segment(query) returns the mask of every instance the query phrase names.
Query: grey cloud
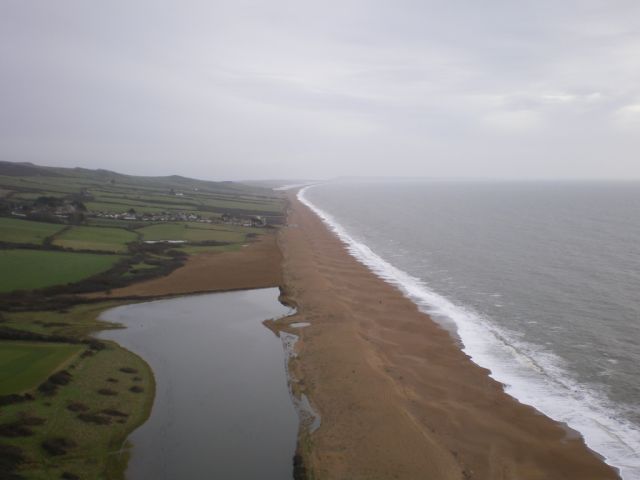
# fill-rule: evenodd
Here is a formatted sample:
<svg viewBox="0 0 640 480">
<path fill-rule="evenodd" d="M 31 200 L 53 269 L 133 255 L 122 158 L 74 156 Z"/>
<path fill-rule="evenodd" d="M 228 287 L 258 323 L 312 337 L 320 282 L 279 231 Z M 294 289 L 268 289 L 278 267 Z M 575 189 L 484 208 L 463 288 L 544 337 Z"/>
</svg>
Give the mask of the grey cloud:
<svg viewBox="0 0 640 480">
<path fill-rule="evenodd" d="M 92 2 L 81 0 L 7 0 L 0 5 L 0 157 L 9 160 L 27 160 L 47 164 L 111 168 L 133 173 L 178 173 L 209 178 L 334 176 L 359 174 L 488 177 L 640 177 L 640 163 L 635 160 L 640 144 L 640 4 L 634 1 L 583 0 L 526 2 L 489 1 L 479 2 L 348 0 L 338 2 L 159 0 Z"/>
</svg>

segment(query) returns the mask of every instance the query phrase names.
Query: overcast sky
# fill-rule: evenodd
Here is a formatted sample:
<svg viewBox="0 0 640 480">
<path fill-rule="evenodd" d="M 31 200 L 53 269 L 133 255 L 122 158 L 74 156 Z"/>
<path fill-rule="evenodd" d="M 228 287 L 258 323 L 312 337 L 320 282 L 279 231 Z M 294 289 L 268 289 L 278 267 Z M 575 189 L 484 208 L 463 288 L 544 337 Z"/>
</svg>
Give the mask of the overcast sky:
<svg viewBox="0 0 640 480">
<path fill-rule="evenodd" d="M 149 175 L 178 174 L 212 179 L 329 177 L 347 175 L 531 178 L 640 178 L 640 2 L 636 0 L 469 0 L 465 1 L 375 0 L 269 1 L 161 0 L 1 0 L 0 5 L 0 159 L 63 166 L 80 166 Z"/>
</svg>

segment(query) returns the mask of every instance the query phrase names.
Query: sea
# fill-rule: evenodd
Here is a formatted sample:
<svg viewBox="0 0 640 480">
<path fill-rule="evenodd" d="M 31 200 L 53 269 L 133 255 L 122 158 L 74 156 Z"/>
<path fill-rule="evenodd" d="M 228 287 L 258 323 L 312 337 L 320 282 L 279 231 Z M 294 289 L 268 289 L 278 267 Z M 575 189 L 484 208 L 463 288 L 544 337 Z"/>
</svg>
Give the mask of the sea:
<svg viewBox="0 0 640 480">
<path fill-rule="evenodd" d="M 589 447 L 618 469 L 625 480 L 640 479 L 640 182 L 517 182 L 409 180 L 350 180 L 313 185 L 302 189 L 297 196 L 321 217 L 346 244 L 352 255 L 401 291 L 440 324 L 447 328 L 474 362 L 490 370 L 493 378 L 505 385 L 505 392 L 580 433 Z"/>
</svg>

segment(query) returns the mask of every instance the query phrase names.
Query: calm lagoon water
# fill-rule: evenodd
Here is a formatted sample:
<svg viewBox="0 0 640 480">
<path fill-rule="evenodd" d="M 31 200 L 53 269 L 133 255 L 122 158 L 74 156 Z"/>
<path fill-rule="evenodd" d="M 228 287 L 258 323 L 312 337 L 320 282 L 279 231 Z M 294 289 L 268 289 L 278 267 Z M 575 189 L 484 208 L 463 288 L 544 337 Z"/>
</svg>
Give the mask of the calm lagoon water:
<svg viewBox="0 0 640 480">
<path fill-rule="evenodd" d="M 493 377 L 505 384 L 507 393 L 580 431 L 590 447 L 604 456 L 610 464 L 620 468 L 625 479 L 640 479 L 640 183 L 504 182 L 445 182 L 409 180 L 405 181 L 351 182 L 325 184 L 303 190 L 301 196 L 347 243 L 353 255 L 390 283 L 394 284 L 425 311 L 457 334 L 465 351 L 477 363 L 491 370 Z"/>
<path fill-rule="evenodd" d="M 156 396 L 150 419 L 130 436 L 133 448 L 126 478 L 133 480 L 162 479 L 291 479 L 298 424 L 298 416 L 290 398 L 284 364 L 285 356 L 281 340 L 263 325 L 261 321 L 289 314 L 290 310 L 279 303 L 277 288 L 192 296 L 118 307 L 104 313 L 101 319 L 126 325 L 126 329 L 104 332 L 100 337 L 115 341 L 144 358 L 153 368 L 157 385 Z"/>
</svg>

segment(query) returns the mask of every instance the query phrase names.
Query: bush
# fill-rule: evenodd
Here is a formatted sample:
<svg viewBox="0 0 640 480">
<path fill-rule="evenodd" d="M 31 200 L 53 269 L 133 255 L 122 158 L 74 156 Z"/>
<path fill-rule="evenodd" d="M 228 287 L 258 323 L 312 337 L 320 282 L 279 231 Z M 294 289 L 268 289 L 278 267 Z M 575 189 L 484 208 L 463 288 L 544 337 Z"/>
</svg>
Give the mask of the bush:
<svg viewBox="0 0 640 480">
<path fill-rule="evenodd" d="M 86 343 L 87 343 L 90 349 L 96 351 L 100 351 L 106 348 L 106 344 L 105 343 L 95 339 L 91 339 L 85 342 Z"/>
<path fill-rule="evenodd" d="M 82 413 L 77 416 L 78 419 L 87 423 L 92 423 L 98 425 L 109 425 L 112 421 L 110 417 L 100 414 L 96 414 Z"/>
<path fill-rule="evenodd" d="M 23 478 L 23 477 L 13 473 L 20 465 L 26 461 L 25 456 L 21 448 L 12 445 L 0 444 L 0 474 L 2 474 L 4 479 L 8 479 L 15 480 Z"/>
<path fill-rule="evenodd" d="M 76 446 L 76 443 L 72 440 L 62 437 L 54 437 L 49 439 L 44 440 L 41 444 L 42 448 L 48 453 L 53 456 L 59 456 L 68 453 L 68 451 Z"/>
<path fill-rule="evenodd" d="M 49 381 L 50 381 L 56 385 L 66 385 L 70 382 L 72 377 L 70 373 L 65 370 L 63 370 L 56 373 L 49 377 Z"/>
<path fill-rule="evenodd" d="M 38 388 L 38 391 L 44 394 L 45 395 L 51 396 L 55 394 L 57 390 L 57 386 L 48 380 L 47 380 L 41 384 Z"/>
<path fill-rule="evenodd" d="M 10 394 L 8 395 L 0 396 L 0 406 L 4 406 L 28 401 L 32 401 L 34 399 L 33 395 L 29 394 L 25 394 L 21 395 L 17 394 Z"/>
<path fill-rule="evenodd" d="M 66 408 L 70 411 L 75 412 L 85 412 L 89 410 L 88 406 L 80 402 L 72 402 L 68 404 Z"/>
<path fill-rule="evenodd" d="M 33 430 L 19 422 L 13 422 L 9 423 L 0 425 L 0 436 L 5 437 L 13 438 L 20 437 L 25 437 L 30 436 L 34 434 Z"/>
<path fill-rule="evenodd" d="M 38 391 L 46 395 L 52 396 L 56 394 L 58 386 L 66 385 L 70 382 L 72 377 L 70 373 L 67 370 L 63 370 L 52 375 L 44 382 L 38 387 Z"/>
<path fill-rule="evenodd" d="M 107 396 L 115 396 L 119 394 L 115 391 L 107 388 L 102 388 L 97 391 L 99 394 Z"/>
<path fill-rule="evenodd" d="M 120 411 L 115 409 L 105 409 L 100 412 L 110 416 L 116 417 L 120 417 L 125 418 L 129 416 L 129 414 Z"/>
</svg>

